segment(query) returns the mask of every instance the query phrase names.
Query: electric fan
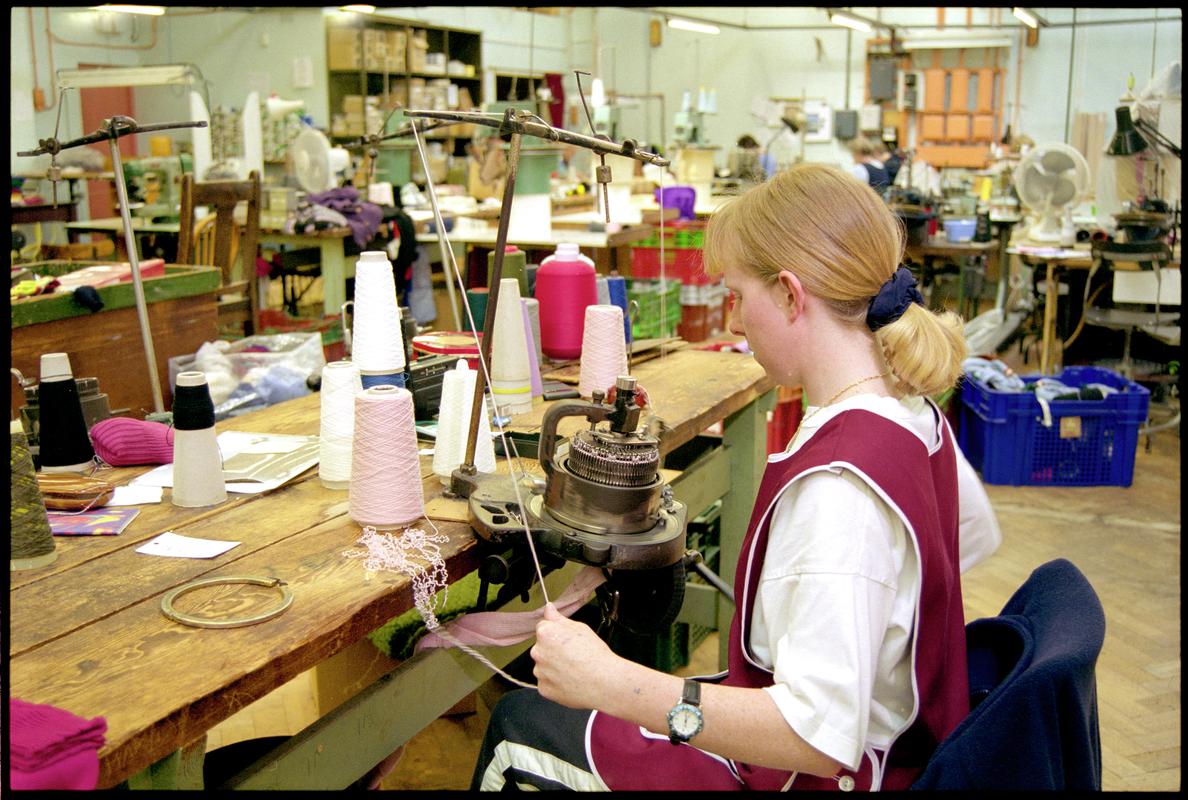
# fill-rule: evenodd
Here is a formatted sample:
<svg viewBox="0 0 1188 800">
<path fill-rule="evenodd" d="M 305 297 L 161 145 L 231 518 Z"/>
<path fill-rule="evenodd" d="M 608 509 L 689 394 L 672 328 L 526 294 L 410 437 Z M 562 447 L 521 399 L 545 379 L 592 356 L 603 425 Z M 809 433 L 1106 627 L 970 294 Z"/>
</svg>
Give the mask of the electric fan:
<svg viewBox="0 0 1188 800">
<path fill-rule="evenodd" d="M 334 148 L 322 132 L 314 128 L 308 127 L 295 137 L 289 150 L 289 154 L 295 178 L 303 190 L 308 193 L 317 193 L 327 191 L 336 187 L 336 174 L 349 166 L 350 160 L 349 154 L 341 148 Z"/>
<path fill-rule="evenodd" d="M 1028 239 L 1043 242 L 1058 242 L 1061 237 L 1061 221 L 1065 212 L 1083 198 L 1089 186 L 1089 166 L 1080 152 L 1071 146 L 1059 142 L 1036 146 L 1024 156 L 1013 173 L 1014 183 L 1021 202 L 1038 218 L 1028 232 Z"/>
</svg>

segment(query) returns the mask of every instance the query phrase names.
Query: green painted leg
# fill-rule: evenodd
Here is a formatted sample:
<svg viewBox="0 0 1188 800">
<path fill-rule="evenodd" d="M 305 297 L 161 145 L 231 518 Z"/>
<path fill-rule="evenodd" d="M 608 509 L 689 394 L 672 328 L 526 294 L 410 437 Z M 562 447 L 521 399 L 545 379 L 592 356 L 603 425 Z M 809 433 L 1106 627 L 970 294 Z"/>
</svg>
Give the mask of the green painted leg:
<svg viewBox="0 0 1188 800">
<path fill-rule="evenodd" d="M 348 276 L 345 254 L 345 238 L 325 238 L 319 242 L 323 285 L 324 315 L 336 315 L 340 313 L 342 304 L 346 301 L 345 280 L 353 275 L 353 268 Z"/>
<path fill-rule="evenodd" d="M 772 390 L 725 420 L 723 440 L 730 456 L 731 489 L 723 497 L 721 520 L 719 572 L 728 584 L 732 583 L 754 502 L 765 467 L 767 451 L 767 413 L 775 408 L 776 392 Z M 723 602 L 719 607 L 719 667 L 725 669 L 727 663 L 729 619 L 726 615 L 733 613 L 733 606 Z"/>
<path fill-rule="evenodd" d="M 200 790 L 204 788 L 203 775 L 203 766 L 205 754 L 205 736 L 185 748 L 178 750 L 128 779 L 125 785 L 127 789 L 150 790 Z"/>
</svg>

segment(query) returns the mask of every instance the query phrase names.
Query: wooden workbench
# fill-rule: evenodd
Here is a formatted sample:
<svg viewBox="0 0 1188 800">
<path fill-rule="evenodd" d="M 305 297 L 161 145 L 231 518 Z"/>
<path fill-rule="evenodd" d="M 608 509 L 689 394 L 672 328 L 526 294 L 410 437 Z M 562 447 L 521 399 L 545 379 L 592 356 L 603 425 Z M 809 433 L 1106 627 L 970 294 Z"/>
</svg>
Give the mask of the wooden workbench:
<svg viewBox="0 0 1188 800">
<path fill-rule="evenodd" d="M 10 693 L 15 698 L 58 706 L 78 715 L 107 719 L 107 744 L 100 750 L 100 786 L 201 788 L 205 731 L 282 684 L 340 652 L 412 606 L 410 581 L 392 573 L 365 575 L 361 560 L 345 558 L 362 530 L 348 517 L 348 493 L 325 489 L 313 469 L 281 488 L 261 495 L 231 494 L 226 502 L 212 508 L 182 509 L 167 503 L 146 507 L 120 536 L 57 538 L 57 560 L 42 569 L 12 572 L 10 595 Z M 683 350 L 638 366 L 634 373 L 669 427 L 662 440 L 666 453 L 722 419 L 723 439 L 672 481 L 677 498 L 689 505 L 691 515 L 722 498 L 722 564 L 734 565 L 765 460 L 766 411 L 774 404 L 773 384 L 749 355 Z M 460 652 L 439 650 L 417 654 L 232 779 L 239 788 L 342 789 L 492 676 L 488 669 Z M 219 630 L 188 627 L 166 620 L 159 607 L 164 593 L 198 578 L 230 575 L 274 576 L 285 580 L 295 596 L 291 607 L 277 618 L 247 627 Z M 432 475 L 431 457 L 421 457 L 421 471 L 427 504 L 444 510 L 434 514 L 436 527 L 450 539 L 441 549 L 452 581 L 476 569 L 475 537 L 464 522 L 464 501 L 442 499 L 440 482 Z M 319 397 L 312 395 L 219 423 L 219 429 L 312 435 L 318 431 Z M 185 536 L 242 542 L 214 559 L 154 558 L 134 549 L 168 529 Z M 274 591 L 222 586 L 187 596 L 206 612 L 242 613 L 254 603 L 274 604 Z M 682 613 L 725 623 L 733 609 L 710 592 L 689 591 Z M 529 647 L 529 643 L 486 651 L 501 666 Z M 546 577 L 552 596 L 577 569 L 572 564 Z M 513 419 L 512 426 L 526 432 L 539 424 L 540 407 Z M 104 474 L 119 485 L 148 469 L 127 467 Z"/>
<path fill-rule="evenodd" d="M 125 409 L 140 419 L 155 409 L 132 283 L 128 282 L 102 287 L 98 291 L 105 307 L 93 313 L 74 301 L 71 293 L 55 293 L 24 298 L 11 303 L 11 365 L 21 371 L 26 378 L 37 380 L 42 353 L 67 352 L 75 378 L 96 377 L 113 410 Z M 163 402 L 167 411 L 172 399 L 168 360 L 175 356 L 194 354 L 204 343 L 218 338 L 216 292 L 221 283 L 221 273 L 216 268 L 166 264 L 166 275 L 146 278 L 142 280 Z M 69 269 L 103 262 L 46 262 L 30 267 L 51 274 L 60 274 Z M 26 404 L 14 380 L 12 390 L 13 410 Z"/>
</svg>

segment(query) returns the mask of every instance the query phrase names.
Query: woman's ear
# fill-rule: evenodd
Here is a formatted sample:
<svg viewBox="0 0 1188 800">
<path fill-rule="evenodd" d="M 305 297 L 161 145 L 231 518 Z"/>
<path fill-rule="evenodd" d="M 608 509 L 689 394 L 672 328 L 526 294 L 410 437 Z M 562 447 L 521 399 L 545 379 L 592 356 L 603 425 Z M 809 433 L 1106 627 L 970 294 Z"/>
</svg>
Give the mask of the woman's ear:
<svg viewBox="0 0 1188 800">
<path fill-rule="evenodd" d="M 777 293 L 781 305 L 785 310 L 790 322 L 800 317 L 804 313 L 805 291 L 803 285 L 795 274 L 787 270 L 783 270 L 778 274 L 776 283 L 773 288 Z"/>
</svg>

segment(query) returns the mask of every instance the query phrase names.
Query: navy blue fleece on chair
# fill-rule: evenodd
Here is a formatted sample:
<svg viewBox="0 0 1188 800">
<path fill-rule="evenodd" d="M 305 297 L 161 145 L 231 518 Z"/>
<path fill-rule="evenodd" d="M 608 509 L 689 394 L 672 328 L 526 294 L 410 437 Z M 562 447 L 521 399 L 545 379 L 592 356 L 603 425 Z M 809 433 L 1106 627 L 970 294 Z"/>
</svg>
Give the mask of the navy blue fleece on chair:
<svg viewBox="0 0 1188 800">
<path fill-rule="evenodd" d="M 1037 568 L 996 617 L 977 620 L 966 626 L 972 712 L 940 745 L 912 789 L 985 790 L 1100 790 L 1102 769 L 1096 694 L 1095 664 L 1104 640 L 1105 618 L 1099 599 L 1083 574 L 1069 560 L 1057 559 Z"/>
</svg>

